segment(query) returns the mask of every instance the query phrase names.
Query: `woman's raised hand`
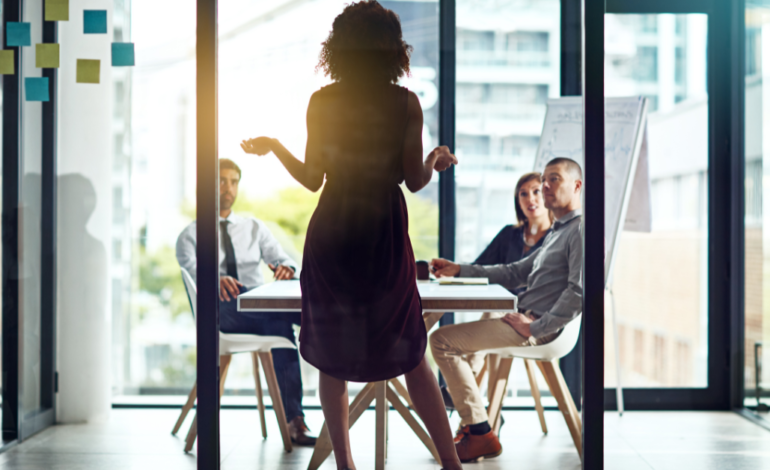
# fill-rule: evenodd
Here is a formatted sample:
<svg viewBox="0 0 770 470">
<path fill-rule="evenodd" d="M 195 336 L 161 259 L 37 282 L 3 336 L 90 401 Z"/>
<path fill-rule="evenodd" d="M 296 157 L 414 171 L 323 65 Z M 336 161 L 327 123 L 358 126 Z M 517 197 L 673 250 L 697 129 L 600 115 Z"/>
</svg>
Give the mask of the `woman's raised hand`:
<svg viewBox="0 0 770 470">
<path fill-rule="evenodd" d="M 439 146 L 434 149 L 431 153 L 436 154 L 436 161 L 434 167 L 435 170 L 439 172 L 444 171 L 452 165 L 458 164 L 458 160 L 455 155 L 450 152 L 448 146 Z"/>
<path fill-rule="evenodd" d="M 273 139 L 268 137 L 258 137 L 256 138 L 242 141 L 241 146 L 243 150 L 247 153 L 263 156 L 272 151 L 272 147 Z"/>
</svg>

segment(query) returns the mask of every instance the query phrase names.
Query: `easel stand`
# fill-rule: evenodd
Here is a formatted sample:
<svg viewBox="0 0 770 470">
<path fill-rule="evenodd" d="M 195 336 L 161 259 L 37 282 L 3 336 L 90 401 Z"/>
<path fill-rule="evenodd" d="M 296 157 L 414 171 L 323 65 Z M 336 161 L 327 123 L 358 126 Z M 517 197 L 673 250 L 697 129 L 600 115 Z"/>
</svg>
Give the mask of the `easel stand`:
<svg viewBox="0 0 770 470">
<path fill-rule="evenodd" d="M 616 303 L 612 287 L 609 283 L 606 287 L 606 292 L 610 295 L 612 314 L 612 318 L 615 352 L 616 374 L 616 397 L 619 415 L 622 416 L 624 411 L 624 400 L 621 376 L 620 349 L 619 338 L 619 331 L 617 319 Z"/>
</svg>

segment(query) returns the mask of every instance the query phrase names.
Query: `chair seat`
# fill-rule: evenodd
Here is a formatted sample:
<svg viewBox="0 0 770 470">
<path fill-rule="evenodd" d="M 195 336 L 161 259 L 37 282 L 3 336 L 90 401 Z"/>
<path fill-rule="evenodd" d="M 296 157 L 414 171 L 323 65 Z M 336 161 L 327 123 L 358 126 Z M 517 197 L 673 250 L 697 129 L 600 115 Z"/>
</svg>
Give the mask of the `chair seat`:
<svg viewBox="0 0 770 470">
<path fill-rule="evenodd" d="M 581 328 L 582 314 L 577 317 L 566 325 L 558 336 L 552 342 L 542 345 L 532 346 L 508 347 L 481 351 L 482 353 L 491 354 L 497 354 L 503 357 L 516 357 L 541 361 L 549 361 L 562 358 L 571 352 L 577 342 Z"/>
<path fill-rule="evenodd" d="M 248 334 L 229 334 L 220 332 L 219 350 L 221 355 L 249 352 L 268 352 L 274 349 L 296 349 L 296 346 L 287 338 L 275 336 L 264 336 Z"/>
</svg>

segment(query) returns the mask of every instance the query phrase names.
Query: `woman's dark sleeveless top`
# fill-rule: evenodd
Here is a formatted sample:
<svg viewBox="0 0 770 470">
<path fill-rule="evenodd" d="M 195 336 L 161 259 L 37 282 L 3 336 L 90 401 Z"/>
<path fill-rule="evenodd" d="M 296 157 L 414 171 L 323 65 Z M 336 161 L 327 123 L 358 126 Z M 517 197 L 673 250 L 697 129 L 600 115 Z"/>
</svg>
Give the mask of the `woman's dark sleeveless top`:
<svg viewBox="0 0 770 470">
<path fill-rule="evenodd" d="M 403 181 L 403 151 L 407 117 L 408 90 L 394 85 L 382 85 L 365 89 L 353 89 L 334 83 L 318 91 L 313 98 L 313 114 L 308 116 L 309 131 L 322 150 L 321 164 L 326 176 L 325 186 L 308 228 L 301 275 L 302 309 L 300 352 L 305 360 L 323 372 L 339 379 L 362 382 L 379 381 L 398 376 L 414 369 L 424 357 L 427 339 L 416 282 L 415 261 L 409 236 L 407 206 L 399 184 Z"/>
</svg>

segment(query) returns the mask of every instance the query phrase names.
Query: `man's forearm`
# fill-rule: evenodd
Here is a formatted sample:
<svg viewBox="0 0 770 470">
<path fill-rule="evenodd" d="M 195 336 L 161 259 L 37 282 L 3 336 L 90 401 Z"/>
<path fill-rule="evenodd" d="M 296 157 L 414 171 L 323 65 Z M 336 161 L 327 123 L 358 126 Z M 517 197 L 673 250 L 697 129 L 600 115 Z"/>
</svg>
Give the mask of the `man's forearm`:
<svg viewBox="0 0 770 470">
<path fill-rule="evenodd" d="M 459 277 L 485 277 L 489 279 L 490 283 L 499 284 L 508 289 L 513 289 L 520 286 L 522 282 L 520 271 L 514 264 L 504 265 L 482 266 L 476 265 L 460 264 L 460 270 Z"/>
</svg>

